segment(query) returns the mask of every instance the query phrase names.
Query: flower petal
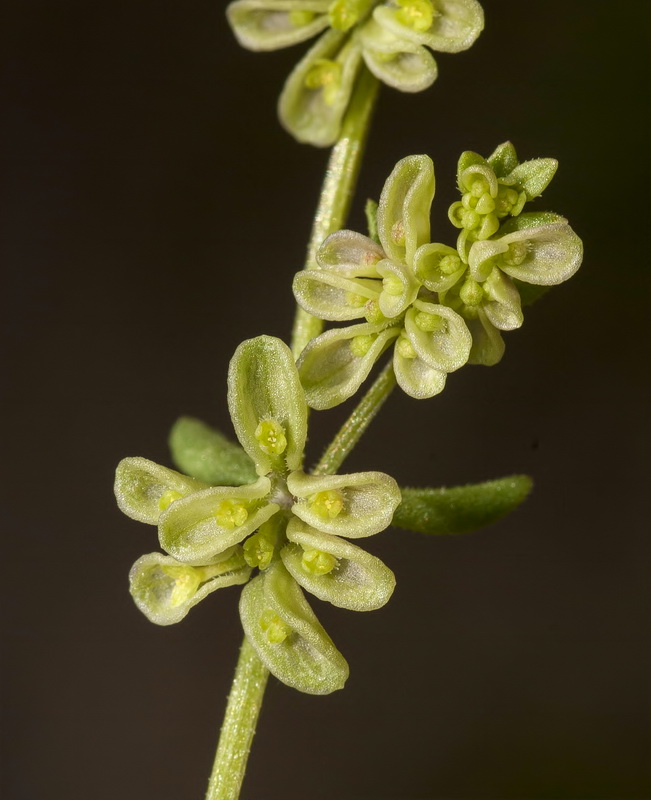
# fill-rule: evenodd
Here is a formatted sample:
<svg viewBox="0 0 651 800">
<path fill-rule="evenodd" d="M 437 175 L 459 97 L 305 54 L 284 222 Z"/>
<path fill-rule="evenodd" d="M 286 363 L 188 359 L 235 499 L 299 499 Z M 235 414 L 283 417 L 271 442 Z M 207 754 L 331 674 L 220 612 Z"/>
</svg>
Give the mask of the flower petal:
<svg viewBox="0 0 651 800">
<path fill-rule="evenodd" d="M 348 230 L 340 230 L 327 237 L 317 252 L 316 257 L 317 262 L 322 269 L 330 270 L 349 278 L 378 278 L 376 266 L 379 261 L 385 257 L 384 251 L 376 242 L 363 234 Z"/>
<path fill-rule="evenodd" d="M 473 342 L 468 363 L 492 366 L 499 363 L 504 353 L 505 345 L 499 330 L 490 322 L 483 311 L 479 308 L 477 318 L 466 321 L 473 338 Z"/>
<path fill-rule="evenodd" d="M 362 45 L 362 53 L 369 70 L 380 80 L 398 90 L 405 92 L 417 92 L 428 88 L 436 79 L 438 72 L 436 62 L 430 53 L 421 46 L 399 38 L 371 18 L 361 29 L 358 34 Z"/>
<path fill-rule="evenodd" d="M 497 328 L 501 330 L 513 330 L 519 328 L 523 322 L 520 295 L 515 285 L 499 268 L 495 267 L 484 283 L 483 288 L 486 295 L 486 299 L 482 306 L 488 320 Z"/>
<path fill-rule="evenodd" d="M 229 23 L 238 41 L 242 46 L 255 51 L 267 51 L 286 47 L 306 40 L 326 29 L 329 24 L 327 13 L 329 4 L 328 0 L 237 0 L 227 7 L 226 14 Z"/>
<path fill-rule="evenodd" d="M 286 568 L 303 588 L 322 600 L 327 601 L 339 607 L 357 611 L 368 611 L 378 609 L 388 602 L 395 587 L 395 577 L 392 571 L 379 559 L 360 548 L 340 538 L 319 531 L 304 524 L 297 519 L 291 519 L 288 525 L 287 534 L 289 541 L 280 554 Z M 316 552 L 328 554 L 336 559 L 335 566 L 324 575 L 306 566 L 305 555 Z"/>
<path fill-rule="evenodd" d="M 133 519 L 150 524 L 157 524 L 159 517 L 167 506 L 176 500 L 206 488 L 207 484 L 140 457 L 124 458 L 117 467 L 114 488 L 118 506 L 125 514 Z"/>
<path fill-rule="evenodd" d="M 276 678 L 287 685 L 310 694 L 328 694 L 343 687 L 349 673 L 348 664 L 318 621 L 298 585 L 280 561 L 276 561 L 264 572 L 249 582 L 242 592 L 240 603 L 240 615 L 245 634 L 263 662 Z"/>
<path fill-rule="evenodd" d="M 326 269 L 306 269 L 296 274 L 293 283 L 293 293 L 299 305 L 309 313 L 323 320 L 336 321 L 344 321 L 364 317 L 366 313 L 365 305 L 368 300 L 378 300 L 382 289 L 382 284 L 379 280 L 353 279 Z"/>
<path fill-rule="evenodd" d="M 361 64 L 361 52 L 359 46 L 352 42 L 345 34 L 335 30 L 329 30 L 324 33 L 293 70 L 286 82 L 280 97 L 278 109 L 280 120 L 287 131 L 299 141 L 322 147 L 331 146 L 338 137 L 343 117 L 348 105 L 354 82 Z"/>
<path fill-rule="evenodd" d="M 430 158 L 425 155 L 415 155 L 404 158 L 397 163 L 384 185 L 379 202 L 377 221 L 380 240 L 389 258 L 400 263 L 411 265 L 412 258 L 418 247 L 430 240 L 430 209 L 435 189 L 434 167 Z"/>
<path fill-rule="evenodd" d="M 373 535 L 385 529 L 391 522 L 394 510 L 400 502 L 400 491 L 394 479 L 382 472 L 366 472 L 338 475 L 316 476 L 297 471 L 288 475 L 287 484 L 289 491 L 298 499 L 292 508 L 292 513 L 319 531 L 348 538 L 360 538 Z"/>
<path fill-rule="evenodd" d="M 527 193 L 525 198 L 529 201 L 541 195 L 553 178 L 558 168 L 558 160 L 550 158 L 528 160 L 518 165 L 507 175 L 501 179 L 501 183 L 508 186 L 515 186 Z"/>
<path fill-rule="evenodd" d="M 271 489 L 271 481 L 262 476 L 255 484 L 239 487 L 212 487 L 175 502 L 161 516 L 159 523 L 159 540 L 162 548 L 172 556 L 188 564 L 201 565 L 228 548 L 242 541 L 278 510 L 280 506 L 266 501 Z"/>
<path fill-rule="evenodd" d="M 378 6 L 373 13 L 374 20 L 397 36 L 406 40 L 427 46 L 436 51 L 455 53 L 468 49 L 475 41 L 484 28 L 484 17 L 482 8 L 476 0 L 436 0 L 431 26 L 423 30 L 421 26 L 409 24 L 409 8 L 406 3 L 396 7 L 387 3 Z"/>
<path fill-rule="evenodd" d="M 418 356 L 412 357 L 406 357 L 401 354 L 398 346 L 395 347 L 393 364 L 397 382 L 404 392 L 415 399 L 427 399 L 441 392 L 445 386 L 447 373 L 443 371 L 430 366 Z"/>
<path fill-rule="evenodd" d="M 264 475 L 273 470 L 280 471 L 297 469 L 301 465 L 307 433 L 307 406 L 291 350 L 279 339 L 267 335 L 244 341 L 238 346 L 229 365 L 228 382 L 228 404 L 236 434 L 243 447 L 255 463 L 258 474 Z"/>
<path fill-rule="evenodd" d="M 420 287 L 420 283 L 411 268 L 384 258 L 377 266 L 378 273 L 382 278 L 382 291 L 379 297 L 379 308 L 386 318 L 396 317 L 404 313 L 416 298 Z"/>
<path fill-rule="evenodd" d="M 467 362 L 472 344 L 472 337 L 463 318 L 451 308 L 443 305 L 416 300 L 407 313 L 405 320 L 405 328 L 409 339 L 417 355 L 429 366 L 448 373 L 457 370 Z"/>
<path fill-rule="evenodd" d="M 445 292 L 461 279 L 467 266 L 461 260 L 456 249 L 439 243 L 429 243 L 419 247 L 414 256 L 413 266 L 416 276 L 430 291 L 439 292 Z"/>
<path fill-rule="evenodd" d="M 223 554 L 224 558 L 221 562 L 212 565 L 196 568 L 159 553 L 153 553 L 142 556 L 134 564 L 129 574 L 130 592 L 138 608 L 152 622 L 159 625 L 169 625 L 180 621 L 186 616 L 190 609 L 218 588 L 246 583 L 249 578 L 251 571 L 242 558 L 241 551 L 237 552 L 233 548 Z"/>
<path fill-rule="evenodd" d="M 400 329 L 396 327 L 386 327 L 382 325 L 360 324 L 343 328 L 332 329 L 311 340 L 302 352 L 297 364 L 308 405 L 315 409 L 322 410 L 333 407 L 352 396 L 369 374 L 375 362 L 398 334 Z"/>
</svg>

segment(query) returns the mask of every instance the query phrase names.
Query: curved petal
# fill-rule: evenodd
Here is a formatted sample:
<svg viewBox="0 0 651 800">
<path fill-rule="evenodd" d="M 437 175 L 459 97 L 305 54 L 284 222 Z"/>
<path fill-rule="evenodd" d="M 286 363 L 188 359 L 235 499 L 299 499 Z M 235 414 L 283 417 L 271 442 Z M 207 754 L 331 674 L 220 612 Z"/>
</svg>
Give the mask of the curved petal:
<svg viewBox="0 0 651 800">
<path fill-rule="evenodd" d="M 558 168 L 558 160 L 551 158 L 529 160 L 517 165 L 510 173 L 502 178 L 500 182 L 507 186 L 516 186 L 525 192 L 527 201 L 531 201 L 542 194 L 553 178 Z"/>
<path fill-rule="evenodd" d="M 399 37 L 415 43 L 426 45 L 435 51 L 455 53 L 470 48 L 484 28 L 484 17 L 482 8 L 476 0 L 437 0 L 432 9 L 430 26 L 423 30 L 422 17 L 412 23 L 410 14 L 411 6 L 418 8 L 419 3 L 400 3 L 397 7 L 386 3 L 379 6 L 374 10 L 373 17 L 381 25 Z"/>
<path fill-rule="evenodd" d="M 381 472 L 367 472 L 337 475 L 315 476 L 296 471 L 288 476 L 287 483 L 288 489 L 297 499 L 291 512 L 309 525 L 323 532 L 348 538 L 360 538 L 376 534 L 390 525 L 393 514 L 401 499 L 399 487 L 393 478 Z"/>
<path fill-rule="evenodd" d="M 376 267 L 377 263 L 385 257 L 384 250 L 370 238 L 360 233 L 348 230 L 339 230 L 326 238 L 316 254 L 316 261 L 322 269 L 330 270 L 349 278 L 378 278 Z"/>
<path fill-rule="evenodd" d="M 291 350 L 279 339 L 266 335 L 241 342 L 231 359 L 228 376 L 228 404 L 232 420 L 238 439 L 255 464 L 258 474 L 264 475 L 273 470 L 280 471 L 297 469 L 301 465 L 307 433 L 307 406 Z"/>
<path fill-rule="evenodd" d="M 425 155 L 415 155 L 404 158 L 397 163 L 385 183 L 381 195 L 378 208 L 377 220 L 379 237 L 382 245 L 389 258 L 400 263 L 411 265 L 412 258 L 418 247 L 430 240 L 430 209 L 435 190 L 434 168 L 431 159 Z"/>
<path fill-rule="evenodd" d="M 139 610 L 152 622 L 159 625 L 169 625 L 181 621 L 191 609 L 208 595 L 219 588 L 246 583 L 252 570 L 245 564 L 240 551 L 235 554 L 232 550 L 224 554 L 226 558 L 220 562 L 209 566 L 193 567 L 168 556 L 158 553 L 145 554 L 135 562 L 129 573 L 130 592 Z"/>
<path fill-rule="evenodd" d="M 398 38 L 371 18 L 358 33 L 362 46 L 362 55 L 370 71 L 380 80 L 399 91 L 408 92 L 418 92 L 427 88 L 436 80 L 438 73 L 436 62 L 430 53 L 423 47 Z"/>
<path fill-rule="evenodd" d="M 440 393 L 445 386 L 447 373 L 430 366 L 418 356 L 404 357 L 397 346 L 394 351 L 393 365 L 398 384 L 406 394 L 415 399 L 428 399 Z"/>
<path fill-rule="evenodd" d="M 280 507 L 274 503 L 268 503 L 266 499 L 271 489 L 271 483 L 267 477 L 261 477 L 255 484 L 239 487 L 214 487 L 198 492 L 171 505 L 159 520 L 159 540 L 162 548 L 175 558 L 192 565 L 201 565 L 228 548 L 242 541 L 275 513 Z"/>
<path fill-rule="evenodd" d="M 125 514 L 133 519 L 150 524 L 157 524 L 161 514 L 174 501 L 206 488 L 207 484 L 140 457 L 130 457 L 120 461 L 116 470 L 114 490 L 118 506 Z"/>
<path fill-rule="evenodd" d="M 518 290 L 510 278 L 503 274 L 499 268 L 495 267 L 484 283 L 483 287 L 486 298 L 483 303 L 482 307 L 487 318 L 498 330 L 513 330 L 521 327 L 523 320 L 520 295 Z"/>
<path fill-rule="evenodd" d="M 237 0 L 227 7 L 226 14 L 229 23 L 239 43 L 244 47 L 254 51 L 266 51 L 278 49 L 293 45 L 306 40 L 326 29 L 329 24 L 327 13 L 329 4 L 328 0 Z"/>
<path fill-rule="evenodd" d="M 348 327 L 329 330 L 312 340 L 303 350 L 297 364 L 298 369 L 308 403 L 313 409 L 323 410 L 339 404 L 354 394 L 370 372 L 375 362 L 398 334 L 400 329 L 396 327 L 387 328 L 382 325 L 361 324 Z"/>
<path fill-rule="evenodd" d="M 456 249 L 439 243 L 429 243 L 419 247 L 414 256 L 413 266 L 416 276 L 430 291 L 439 292 L 446 291 L 457 283 L 465 272 L 466 266 L 461 260 Z"/>
<path fill-rule="evenodd" d="M 264 572 L 249 582 L 242 592 L 240 603 L 240 616 L 246 636 L 267 668 L 282 682 L 289 686 L 310 694 L 328 694 L 343 687 L 350 671 L 347 663 L 317 619 L 298 585 L 280 561 L 276 561 Z"/>
<path fill-rule="evenodd" d="M 359 46 L 348 40 L 345 34 L 335 30 L 329 30 L 324 33 L 306 55 L 296 66 L 287 80 L 280 96 L 278 110 L 281 123 L 298 141 L 324 147 L 332 145 L 339 135 L 343 116 L 347 108 L 352 90 L 361 62 L 361 52 Z"/>
<path fill-rule="evenodd" d="M 383 287 L 379 280 L 349 278 L 326 269 L 307 269 L 299 272 L 295 275 L 292 288 L 296 300 L 303 309 L 320 319 L 332 321 L 344 321 L 365 317 L 366 312 L 365 305 L 368 300 L 378 300 Z"/>
<path fill-rule="evenodd" d="M 447 373 L 457 370 L 467 362 L 472 344 L 472 337 L 463 318 L 451 308 L 443 305 L 416 300 L 413 306 L 407 313 L 405 320 L 405 328 L 409 339 L 418 357 L 429 366 Z"/>
<path fill-rule="evenodd" d="M 499 330 L 490 322 L 483 311 L 479 309 L 477 319 L 467 319 L 467 324 L 473 338 L 473 344 L 468 363 L 492 366 L 498 363 L 504 355 L 505 345 Z"/>
<path fill-rule="evenodd" d="M 395 577 L 392 571 L 379 559 L 360 548 L 340 538 L 316 530 L 293 518 L 288 524 L 287 533 L 289 541 L 280 554 L 285 566 L 294 578 L 303 588 L 322 600 L 327 601 L 338 607 L 359 611 L 377 610 L 388 602 L 395 587 Z M 334 558 L 334 566 L 327 572 L 321 573 L 310 566 L 315 560 L 306 560 L 305 555 L 311 556 L 315 553 L 326 554 Z"/>
<path fill-rule="evenodd" d="M 396 317 L 404 313 L 416 298 L 420 287 L 420 283 L 411 268 L 385 258 L 377 266 L 378 273 L 382 278 L 382 289 L 379 299 L 379 308 L 386 318 Z"/>
</svg>

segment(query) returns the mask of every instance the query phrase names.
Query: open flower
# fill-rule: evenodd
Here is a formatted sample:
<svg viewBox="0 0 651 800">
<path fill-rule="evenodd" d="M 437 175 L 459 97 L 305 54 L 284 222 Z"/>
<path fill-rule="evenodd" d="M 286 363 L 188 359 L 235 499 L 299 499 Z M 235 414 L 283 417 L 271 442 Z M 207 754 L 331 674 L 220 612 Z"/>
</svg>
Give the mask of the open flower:
<svg viewBox="0 0 651 800">
<path fill-rule="evenodd" d="M 227 17 L 239 42 L 250 50 L 272 50 L 292 45 L 322 34 L 314 46 L 298 64 L 288 79 L 281 95 L 279 106 L 280 119 L 289 132 L 300 141 L 322 146 L 330 145 L 336 140 L 362 61 L 379 80 L 402 91 L 417 92 L 429 87 L 437 77 L 437 64 L 428 49 L 444 52 L 459 52 L 471 46 L 483 28 L 483 11 L 476 0 L 235 0 L 227 8 Z"/>
<path fill-rule="evenodd" d="M 449 286 L 465 269 L 454 249 L 440 244 L 431 244 L 429 216 L 435 187 L 433 164 L 427 156 L 411 156 L 399 161 L 383 187 L 377 214 L 379 244 L 362 234 L 342 230 L 327 238 L 317 254 L 318 268 L 301 271 L 294 278 L 294 293 L 299 304 L 311 314 L 331 322 L 365 318 L 365 323 L 329 330 L 310 342 L 301 355 L 298 365 L 308 403 L 318 409 L 328 408 L 350 397 L 367 377 L 375 362 L 390 345 L 394 344 L 393 360 L 397 381 L 406 393 L 415 398 L 431 397 L 443 389 L 448 374 L 466 363 L 471 348 L 471 336 L 461 316 L 448 306 L 441 304 L 429 286 Z"/>
<path fill-rule="evenodd" d="M 247 582 L 254 567 L 261 571 L 242 594 L 240 610 L 244 630 L 265 664 L 281 681 L 308 693 L 327 693 L 343 686 L 349 669 L 305 601 L 300 587 L 340 607 L 361 610 L 377 609 L 387 602 L 396 583 L 392 572 L 378 559 L 342 538 L 353 539 L 374 535 L 389 525 L 401 494 L 393 478 L 378 472 L 320 476 L 308 475 L 301 470 L 307 431 L 307 405 L 290 350 L 280 340 L 264 336 L 241 343 L 230 363 L 228 402 L 238 439 L 255 466 L 259 479 L 243 486 L 211 486 L 141 458 L 124 459 L 118 467 L 115 488 L 118 505 L 128 516 L 158 526 L 160 547 L 169 555 L 151 554 L 138 560 L 131 571 L 131 590 L 138 607 L 156 624 L 177 623 L 197 602 L 218 587 Z"/>
</svg>

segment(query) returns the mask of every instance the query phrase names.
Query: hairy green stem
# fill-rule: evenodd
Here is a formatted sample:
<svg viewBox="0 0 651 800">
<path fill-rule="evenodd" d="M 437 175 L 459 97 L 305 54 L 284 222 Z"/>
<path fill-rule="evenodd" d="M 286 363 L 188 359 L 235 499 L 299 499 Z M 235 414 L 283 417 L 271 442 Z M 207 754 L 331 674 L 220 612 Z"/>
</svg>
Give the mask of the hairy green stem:
<svg viewBox="0 0 651 800">
<path fill-rule="evenodd" d="M 269 673 L 267 669 L 260 660 L 245 636 L 241 649 L 228 701 L 216 755 L 205 800 L 237 800 L 240 791 Z"/>
<path fill-rule="evenodd" d="M 341 134 L 331 153 L 313 225 L 304 268 L 309 269 L 316 266 L 316 252 L 326 237 L 343 226 L 349 210 L 370 125 L 370 120 L 378 92 L 379 81 L 363 66 L 342 124 Z M 296 359 L 311 339 L 319 335 L 323 328 L 323 321 L 298 307 L 295 318 L 291 342 L 292 351 Z"/>
<path fill-rule="evenodd" d="M 380 409 L 396 384 L 396 380 L 392 361 L 389 362 L 356 407 L 325 451 L 321 459 L 313 471 L 317 475 L 335 474 L 345 459 L 350 453 Z"/>
</svg>

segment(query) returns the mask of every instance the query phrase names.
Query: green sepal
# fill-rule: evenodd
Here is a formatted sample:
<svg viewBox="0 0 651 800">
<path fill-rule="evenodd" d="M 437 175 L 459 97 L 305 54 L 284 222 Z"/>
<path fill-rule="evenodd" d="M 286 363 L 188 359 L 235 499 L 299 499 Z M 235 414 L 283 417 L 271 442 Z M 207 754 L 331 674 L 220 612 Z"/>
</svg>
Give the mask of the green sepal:
<svg viewBox="0 0 651 800">
<path fill-rule="evenodd" d="M 476 318 L 466 319 L 466 323 L 471 333 L 473 341 L 468 361 L 469 364 L 493 366 L 500 362 L 505 352 L 505 343 L 499 330 L 490 322 L 482 308 L 479 308 Z"/>
<path fill-rule="evenodd" d="M 525 500 L 532 488 L 532 479 L 525 475 L 516 475 L 481 483 L 449 488 L 402 488 L 402 502 L 394 514 L 393 525 L 405 529 L 429 534 L 446 535 L 467 533 L 494 523 L 514 510 Z"/>
<path fill-rule="evenodd" d="M 309 407 L 319 410 L 331 408 L 346 400 L 354 394 L 369 374 L 374 364 L 391 342 L 400 333 L 400 328 L 384 325 L 359 324 L 357 325 L 329 330 L 310 341 L 301 353 L 297 365 Z M 357 355 L 355 351 L 355 341 L 367 336 L 371 337 L 372 343 L 362 355 Z"/>
<path fill-rule="evenodd" d="M 267 51 L 287 47 L 304 41 L 326 29 L 329 24 L 327 13 L 329 4 L 329 0 L 237 0 L 227 7 L 226 12 L 227 19 L 239 43 L 245 48 L 255 51 Z"/>
<path fill-rule="evenodd" d="M 280 561 L 274 561 L 268 569 L 249 582 L 242 592 L 240 603 L 240 616 L 245 633 L 263 663 L 276 678 L 287 685 L 308 694 L 323 695 L 343 688 L 349 673 L 348 664 L 317 619 L 307 602 L 299 586 Z M 264 626 L 265 614 L 275 614 L 288 632 L 282 641 L 270 641 Z"/>
<path fill-rule="evenodd" d="M 514 146 L 509 140 L 499 145 L 492 154 L 488 157 L 487 162 L 493 170 L 498 179 L 502 178 L 509 174 L 517 167 L 519 163 L 516 151 Z"/>
<path fill-rule="evenodd" d="M 526 161 L 518 165 L 507 175 L 501 178 L 501 183 L 508 186 L 516 186 L 525 191 L 528 202 L 539 196 L 553 179 L 558 167 L 558 160 L 549 158 Z"/>
<path fill-rule="evenodd" d="M 499 232 L 500 237 L 515 232 L 532 228 L 549 225 L 555 223 L 566 223 L 569 221 L 562 216 L 554 212 L 544 211 L 535 211 L 522 213 L 516 217 L 506 219 L 501 226 Z"/>
<path fill-rule="evenodd" d="M 434 167 L 431 159 L 426 155 L 414 155 L 401 159 L 395 166 L 384 185 L 379 202 L 377 219 L 379 236 L 383 249 L 389 258 L 400 263 L 409 264 L 419 246 L 429 241 L 430 233 L 430 209 L 435 191 Z"/>
<path fill-rule="evenodd" d="M 380 243 L 377 224 L 377 218 L 378 202 L 370 198 L 368 198 L 365 205 L 364 211 L 367 224 L 369 238 L 375 243 L 379 245 Z"/>
<path fill-rule="evenodd" d="M 458 190 L 463 194 L 466 190 L 462 183 L 462 175 L 469 167 L 479 165 L 486 165 L 488 163 L 484 157 L 477 153 L 472 151 L 463 151 L 458 160 L 456 177 Z"/>
<path fill-rule="evenodd" d="M 307 434 L 307 406 L 292 353 L 280 339 L 268 336 L 261 336 L 241 342 L 230 361 L 228 376 L 228 404 L 233 424 L 238 438 L 244 449 L 255 463 L 258 475 L 265 475 L 272 471 L 294 470 L 301 466 Z M 273 453 L 260 436 L 260 426 L 267 423 L 279 427 L 286 440 L 281 452 Z"/>
<path fill-rule="evenodd" d="M 426 45 L 436 51 L 454 53 L 468 49 L 475 41 L 485 26 L 483 11 L 477 0 L 437 0 L 431 26 L 426 31 L 416 30 L 401 19 L 401 9 L 388 4 L 383 4 L 376 7 L 373 14 L 374 20 L 400 38 L 415 43 Z"/>
<path fill-rule="evenodd" d="M 140 457 L 130 457 L 120 461 L 116 470 L 114 490 L 118 506 L 123 513 L 135 520 L 155 525 L 163 512 L 171 502 L 206 488 L 207 484 Z"/>
<path fill-rule="evenodd" d="M 189 611 L 209 594 L 220 588 L 246 583 L 250 577 L 251 569 L 245 564 L 240 548 L 232 548 L 222 554 L 222 560 L 216 563 L 199 567 L 192 567 L 171 557 L 158 553 L 145 554 L 135 562 L 129 573 L 130 592 L 139 610 L 152 622 L 159 625 L 175 624 L 183 619 Z M 177 584 L 184 579 L 191 585 L 186 593 L 188 597 L 173 598 Z"/>
<path fill-rule="evenodd" d="M 400 502 L 400 491 L 395 480 L 387 474 L 379 472 L 367 472 L 319 476 L 309 475 L 298 471 L 288 475 L 287 486 L 296 499 L 291 512 L 312 527 L 328 534 L 350 538 L 363 538 L 379 533 L 390 525 L 394 511 Z M 323 513 L 318 498 L 333 495 L 340 500 L 342 507 L 333 517 Z"/>
<path fill-rule="evenodd" d="M 388 602 L 395 587 L 395 577 L 392 571 L 379 559 L 361 548 L 335 536 L 321 532 L 294 518 L 288 523 L 287 532 L 289 542 L 280 553 L 285 566 L 299 584 L 305 589 L 320 599 L 339 607 L 357 611 L 368 611 L 378 609 Z M 336 567 L 324 574 L 318 574 L 305 568 L 303 558 L 305 551 L 315 550 L 330 554 L 337 559 Z"/>
<path fill-rule="evenodd" d="M 272 485 L 268 477 L 260 477 L 256 483 L 247 486 L 233 487 L 212 487 L 176 501 L 161 515 L 159 522 L 159 541 L 162 549 L 179 560 L 192 565 L 204 564 L 230 547 L 242 541 L 279 510 L 278 504 L 267 502 Z"/>
<path fill-rule="evenodd" d="M 317 252 L 316 260 L 320 268 L 348 278 L 378 278 L 376 267 L 377 263 L 385 257 L 384 252 L 377 242 L 363 234 L 348 230 L 340 230 L 327 237 Z"/>
<path fill-rule="evenodd" d="M 173 425 L 168 439 L 173 461 L 183 473 L 190 475 L 210 485 L 239 485 L 253 482 L 258 478 L 254 464 L 242 447 L 198 419 L 190 417 L 181 417 Z"/>
<path fill-rule="evenodd" d="M 345 34 L 335 30 L 328 30 L 320 36 L 316 43 L 296 66 L 286 81 L 279 99 L 278 112 L 281 123 L 294 138 L 301 142 L 323 147 L 331 146 L 338 138 L 342 122 L 362 60 L 360 48 Z M 313 72 L 327 63 L 332 63 L 339 74 L 336 81 L 329 81 L 326 85 L 313 88 L 307 85 Z"/>
</svg>

